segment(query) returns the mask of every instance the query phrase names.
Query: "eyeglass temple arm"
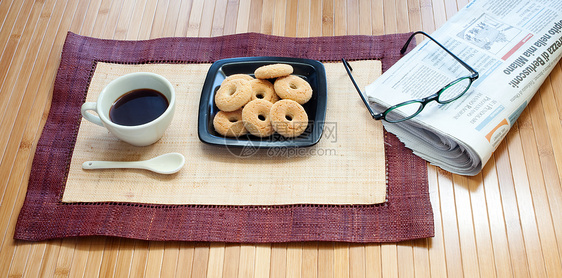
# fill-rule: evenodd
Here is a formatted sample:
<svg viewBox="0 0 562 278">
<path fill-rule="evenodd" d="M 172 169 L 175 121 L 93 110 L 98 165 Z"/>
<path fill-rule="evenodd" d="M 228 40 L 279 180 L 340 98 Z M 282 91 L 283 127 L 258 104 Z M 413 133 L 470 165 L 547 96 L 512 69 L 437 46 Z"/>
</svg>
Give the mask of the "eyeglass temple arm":
<svg viewBox="0 0 562 278">
<path fill-rule="evenodd" d="M 343 58 L 341 59 L 348 74 L 353 84 L 360 96 L 363 102 L 367 108 L 373 119 L 378 120 L 382 118 L 384 116 L 381 114 L 377 114 L 373 111 L 364 95 L 363 94 L 356 83 L 351 73 L 352 69 L 350 64 L 344 59 Z"/>
<path fill-rule="evenodd" d="M 421 34 L 426 36 L 449 54 L 462 65 L 468 70 L 472 73 L 472 74 L 471 78 L 476 79 L 478 76 L 478 72 L 471 67 L 450 51 L 444 46 L 428 34 L 422 31 L 416 31 L 411 35 L 402 48 L 401 47 L 400 53 L 403 54 L 406 52 L 407 48 L 411 41 L 417 34 Z"/>
</svg>

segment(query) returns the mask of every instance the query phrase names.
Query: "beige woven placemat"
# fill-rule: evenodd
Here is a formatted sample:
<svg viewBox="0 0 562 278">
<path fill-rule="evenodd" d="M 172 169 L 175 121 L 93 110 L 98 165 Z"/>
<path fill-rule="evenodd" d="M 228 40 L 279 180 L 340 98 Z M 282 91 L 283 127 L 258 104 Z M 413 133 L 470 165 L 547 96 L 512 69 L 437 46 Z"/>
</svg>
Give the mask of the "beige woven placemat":
<svg viewBox="0 0 562 278">
<path fill-rule="evenodd" d="M 328 102 L 324 135 L 318 144 L 310 148 L 277 150 L 272 154 L 271 150 L 264 149 L 248 157 L 237 157 L 227 148 L 208 145 L 201 142 L 197 135 L 197 117 L 200 94 L 206 74 L 211 64 L 152 64 L 130 65 L 103 63 L 99 62 L 94 71 L 86 101 L 95 101 L 102 88 L 112 80 L 126 73 L 141 71 L 155 72 L 167 78 L 175 87 L 177 95 L 176 112 L 172 124 L 160 141 L 148 147 L 134 147 L 115 138 L 106 130 L 87 121 L 82 120 L 73 154 L 62 202 L 103 202 L 107 201 L 164 204 L 247 205 L 320 204 L 375 204 L 386 200 L 385 161 L 382 125 L 371 119 L 353 88 L 343 66 L 339 63 L 325 63 L 328 85 Z M 186 165 L 179 173 L 172 175 L 161 175 L 142 170 L 83 170 L 80 165 L 86 160 L 104 160 L 127 161 L 148 159 L 167 152 L 181 152 L 187 159 Z M 377 61 L 357 61 L 352 63 L 355 78 L 359 84 L 367 84 L 381 74 L 381 63 Z"/>
</svg>

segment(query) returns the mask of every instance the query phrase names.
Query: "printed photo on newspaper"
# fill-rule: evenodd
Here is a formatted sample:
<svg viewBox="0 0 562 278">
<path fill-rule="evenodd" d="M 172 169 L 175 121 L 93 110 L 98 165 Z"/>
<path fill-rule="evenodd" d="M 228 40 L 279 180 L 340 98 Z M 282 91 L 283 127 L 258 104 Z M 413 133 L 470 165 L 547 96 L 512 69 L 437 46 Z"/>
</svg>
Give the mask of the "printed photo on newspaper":
<svg viewBox="0 0 562 278">
<path fill-rule="evenodd" d="M 451 82 L 470 74 L 462 61 L 478 72 L 478 77 L 470 84 L 464 84 L 469 89 L 456 100 L 444 104 L 434 101 L 427 104 L 420 113 L 407 120 L 394 123 L 383 121 L 385 128 L 396 136 L 418 156 L 443 169 L 460 175 L 474 175 L 478 174 L 553 68 L 559 62 L 562 52 L 562 0 L 534 1 L 474 0 L 431 35 L 443 48 L 428 38 L 408 53 L 382 76 L 366 87 L 365 94 L 374 111 L 379 113 L 394 105 L 414 99 L 422 99 L 435 94 Z M 411 113 L 405 106 L 395 110 L 404 115 Z M 450 51 L 452 56 L 444 48 Z"/>
</svg>

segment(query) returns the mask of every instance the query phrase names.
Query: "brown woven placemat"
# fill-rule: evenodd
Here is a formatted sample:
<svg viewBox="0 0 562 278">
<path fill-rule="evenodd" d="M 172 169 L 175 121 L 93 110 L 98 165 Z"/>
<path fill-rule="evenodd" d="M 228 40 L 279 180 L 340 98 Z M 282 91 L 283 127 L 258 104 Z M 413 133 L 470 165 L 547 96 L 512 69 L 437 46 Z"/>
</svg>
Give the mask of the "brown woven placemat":
<svg viewBox="0 0 562 278">
<path fill-rule="evenodd" d="M 80 107 L 84 101 L 92 74 L 98 62 L 133 64 L 146 63 L 209 63 L 224 58 L 248 56 L 283 56 L 307 58 L 324 61 L 377 59 L 382 61 L 384 71 L 400 58 L 399 50 L 409 34 L 377 36 L 352 36 L 305 38 L 290 38 L 250 33 L 208 38 L 166 38 L 143 41 L 120 41 L 96 39 L 69 33 L 64 46 L 54 88 L 52 104 L 47 121 L 37 147 L 29 180 L 27 194 L 17 222 L 14 238 L 25 240 L 41 240 L 74 236 L 105 235 L 150 240 L 210 241 L 233 242 L 341 241 L 346 242 L 392 242 L 434 236 L 433 215 L 429 198 L 426 163 L 414 155 L 393 135 L 385 132 L 385 152 L 388 165 L 388 201 L 379 205 L 309 205 L 251 206 L 160 205 L 129 203 L 82 203 L 66 204 L 61 201 L 81 117 Z"/>
</svg>

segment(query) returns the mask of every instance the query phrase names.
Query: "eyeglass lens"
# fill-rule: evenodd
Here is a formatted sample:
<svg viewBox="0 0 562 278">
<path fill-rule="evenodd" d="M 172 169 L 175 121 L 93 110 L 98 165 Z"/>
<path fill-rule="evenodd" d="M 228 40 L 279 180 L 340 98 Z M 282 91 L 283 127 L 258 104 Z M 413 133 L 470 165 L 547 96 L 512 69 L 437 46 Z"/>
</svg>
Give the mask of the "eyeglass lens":
<svg viewBox="0 0 562 278">
<path fill-rule="evenodd" d="M 442 89 L 438 97 L 437 101 L 443 104 L 448 103 L 455 100 L 461 96 L 467 91 L 470 86 L 472 82 L 469 77 L 463 77 L 465 78 L 460 78 L 450 83 Z"/>
<path fill-rule="evenodd" d="M 433 100 L 437 100 L 441 104 L 445 104 L 454 101 L 463 95 L 469 88 L 472 82 L 470 77 L 464 77 L 456 80 L 443 87 L 437 95 L 438 98 L 432 97 L 421 100 L 413 100 L 404 102 L 389 108 L 384 114 L 384 119 L 389 122 L 400 122 L 412 118 L 420 113 L 423 109 L 425 104 Z"/>
<path fill-rule="evenodd" d="M 418 101 L 408 101 L 392 107 L 385 111 L 384 119 L 388 122 L 398 122 L 406 120 L 411 118 L 415 116 L 420 113 L 423 108 L 423 103 Z"/>
</svg>

